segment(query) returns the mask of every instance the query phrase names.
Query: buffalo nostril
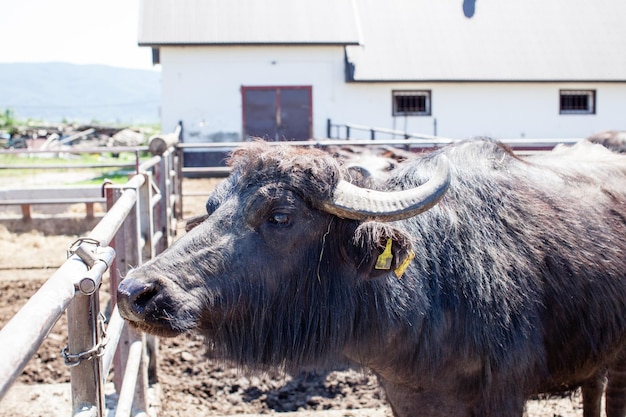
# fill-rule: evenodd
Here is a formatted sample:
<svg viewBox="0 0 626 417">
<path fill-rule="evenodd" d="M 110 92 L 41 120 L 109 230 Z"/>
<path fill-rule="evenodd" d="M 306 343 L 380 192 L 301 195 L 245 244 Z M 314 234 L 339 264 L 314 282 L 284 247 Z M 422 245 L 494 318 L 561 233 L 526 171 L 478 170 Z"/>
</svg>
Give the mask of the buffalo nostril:
<svg viewBox="0 0 626 417">
<path fill-rule="evenodd" d="M 137 311 L 143 312 L 147 304 L 155 297 L 158 292 L 158 287 L 156 284 L 152 284 L 144 289 L 144 291 L 135 295 L 131 300 L 133 308 Z"/>
<path fill-rule="evenodd" d="M 152 299 L 158 294 L 160 287 L 158 283 L 154 282 L 141 282 L 137 280 L 127 278 L 121 282 L 118 288 L 117 299 L 120 313 L 124 318 L 132 320 L 144 320 L 146 315 L 146 308 Z"/>
</svg>

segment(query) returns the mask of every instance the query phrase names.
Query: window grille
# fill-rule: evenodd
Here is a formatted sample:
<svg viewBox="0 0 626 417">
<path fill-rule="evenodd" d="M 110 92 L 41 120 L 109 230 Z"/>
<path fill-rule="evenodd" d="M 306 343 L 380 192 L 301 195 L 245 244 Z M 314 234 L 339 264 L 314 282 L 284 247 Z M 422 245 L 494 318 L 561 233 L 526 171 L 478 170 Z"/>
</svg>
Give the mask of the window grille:
<svg viewBox="0 0 626 417">
<path fill-rule="evenodd" d="M 419 90 L 403 91 L 395 90 L 392 91 L 393 103 L 393 116 L 426 116 L 431 115 L 431 91 L 425 90 Z"/>
<path fill-rule="evenodd" d="M 595 108 L 596 104 L 595 94 L 595 90 L 560 90 L 560 114 L 595 114 L 596 110 Z"/>
</svg>

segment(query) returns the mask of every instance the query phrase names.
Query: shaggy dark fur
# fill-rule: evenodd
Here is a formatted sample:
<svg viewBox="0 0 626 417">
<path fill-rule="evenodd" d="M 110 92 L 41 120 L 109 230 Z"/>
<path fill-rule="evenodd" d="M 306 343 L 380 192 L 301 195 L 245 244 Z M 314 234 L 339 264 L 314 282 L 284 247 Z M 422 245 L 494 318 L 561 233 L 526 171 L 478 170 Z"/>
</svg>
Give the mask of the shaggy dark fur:
<svg viewBox="0 0 626 417">
<path fill-rule="evenodd" d="M 120 286 L 118 298 L 122 315 L 140 329 L 163 336 L 194 330 L 206 335 L 210 350 L 245 367 L 297 369 L 302 366 L 328 366 L 344 360 L 360 364 L 376 371 L 396 416 L 522 416 L 525 398 L 535 393 L 564 391 L 582 385 L 586 394 L 586 416 L 598 412 L 597 398 L 605 372 L 623 372 L 626 336 L 626 157 L 611 153 L 598 146 L 582 143 L 573 148 L 521 159 L 497 143 L 479 140 L 459 143 L 401 165 L 380 188 L 392 190 L 417 186 L 429 178 L 441 153 L 451 161 L 453 180 L 445 197 L 435 208 L 408 220 L 386 224 L 340 219 L 318 209 L 346 172 L 338 162 L 319 151 L 251 144 L 233 153 L 233 174 L 214 191 L 207 203 L 207 217 L 163 255 L 132 272 Z M 609 385 L 608 416 L 624 415 L 624 380 Z M 373 268 L 388 239 L 392 239 L 393 263 L 390 271 Z M 416 257 L 401 278 L 391 272 L 413 251 Z"/>
</svg>

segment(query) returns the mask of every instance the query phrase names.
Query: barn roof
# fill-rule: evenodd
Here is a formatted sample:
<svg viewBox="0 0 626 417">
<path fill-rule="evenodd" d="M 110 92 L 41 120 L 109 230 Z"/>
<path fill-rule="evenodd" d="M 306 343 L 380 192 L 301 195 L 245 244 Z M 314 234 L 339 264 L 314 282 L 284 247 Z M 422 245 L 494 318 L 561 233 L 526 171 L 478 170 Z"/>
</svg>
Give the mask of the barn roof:
<svg viewBox="0 0 626 417">
<path fill-rule="evenodd" d="M 171 45 L 283 45 L 345 45 L 351 81 L 593 81 L 626 82 L 626 26 L 622 23 L 626 12 L 626 2 L 613 0 L 458 0 L 454 1 L 410 0 L 203 0 L 141 0 L 139 44 L 148 46 Z"/>
<path fill-rule="evenodd" d="M 166 45 L 334 45 L 358 44 L 359 37 L 352 0 L 146 0 L 142 0 L 140 8 L 139 44 L 151 46 Z"/>
<path fill-rule="evenodd" d="M 383 3 L 376 0 L 358 0 L 360 20 L 364 32 L 361 47 L 347 47 L 349 59 L 354 65 L 354 80 L 375 80 L 496 81 L 500 80 L 535 81 L 626 81 L 626 26 L 623 22 L 626 12 L 626 2 L 611 0 L 519 0 L 465 0 L 465 11 L 462 1 L 387 0 Z M 475 7 L 474 11 L 468 10 L 472 3 Z"/>
</svg>

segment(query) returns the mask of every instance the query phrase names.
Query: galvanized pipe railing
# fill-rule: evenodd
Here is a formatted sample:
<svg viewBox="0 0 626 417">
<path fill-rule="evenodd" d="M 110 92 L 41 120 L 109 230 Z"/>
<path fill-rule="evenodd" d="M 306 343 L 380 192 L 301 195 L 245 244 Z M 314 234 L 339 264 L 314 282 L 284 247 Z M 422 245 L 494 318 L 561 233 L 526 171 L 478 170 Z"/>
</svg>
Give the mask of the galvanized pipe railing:
<svg viewBox="0 0 626 417">
<path fill-rule="evenodd" d="M 106 340 L 104 336 L 104 325 L 99 306 L 99 288 L 102 281 L 102 276 L 111 264 L 114 256 L 112 248 L 108 247 L 95 253 L 83 248 L 91 243 L 85 242 L 76 250 L 76 254 L 91 268 L 79 282 L 77 286 L 78 291 L 67 310 L 68 322 L 68 344 L 63 353 L 66 363 L 70 368 L 70 373 L 73 414 L 84 416 L 91 415 L 95 417 L 103 414 L 105 408 L 104 387 L 104 377 L 101 360 L 102 352 L 106 345 Z M 90 385 L 89 381 L 99 381 Z"/>
<path fill-rule="evenodd" d="M 143 347 L 143 336 L 132 329 L 123 328 L 116 356 L 114 357 L 115 369 L 133 369 L 134 375 L 130 376 L 125 373 L 117 372 L 114 376 L 114 383 L 117 391 L 122 399 L 132 397 L 136 411 L 146 412 L 148 407 L 147 400 L 147 376 L 146 365 L 142 354 L 139 358 L 133 357 L 138 354 L 129 349 L 136 341 L 140 341 Z M 141 226 L 141 199 L 126 219 L 120 232 L 116 235 L 113 245 L 120 254 L 110 275 L 110 283 L 113 303 L 115 303 L 115 294 L 120 277 L 126 274 L 131 267 L 142 263 Z M 114 207 L 122 191 L 118 188 L 107 189 L 107 199 Z M 134 362 L 139 361 L 141 366 L 128 368 L 128 361 Z M 129 380 L 139 382 L 131 386 L 122 384 L 122 380 Z M 131 406 L 122 404 L 123 409 Z M 137 177 L 146 178 L 139 175 Z"/>
<path fill-rule="evenodd" d="M 362 139 L 314 139 L 302 141 L 284 141 L 266 142 L 267 145 L 274 146 L 285 145 L 322 148 L 333 146 L 367 146 L 378 145 L 382 146 L 386 145 L 407 148 L 423 149 L 440 147 L 458 141 L 454 139 L 440 138 L 435 137 L 419 139 L 415 137 L 411 137 L 408 139 L 377 139 L 374 141 Z M 500 138 L 499 141 L 514 148 L 552 148 L 559 144 L 574 144 L 583 138 Z M 215 142 L 211 143 L 183 143 L 176 146 L 178 148 L 186 150 L 211 149 L 225 149 L 229 150 L 242 146 L 243 142 Z"/>
<path fill-rule="evenodd" d="M 75 252 L 44 284 L 0 331 L 0 346 L 3 346 L 3 359 L 0 363 L 0 398 L 4 395 L 12 383 L 22 371 L 28 361 L 35 353 L 54 325 L 72 301 L 76 293 L 76 287 L 88 271 L 88 266 Z M 136 200 L 136 194 L 134 190 L 127 193 L 119 201 L 119 205 L 107 213 L 87 237 L 85 242 L 97 242 L 101 246 L 107 246 L 119 228 L 128 213 L 134 205 Z"/>
<path fill-rule="evenodd" d="M 138 382 L 135 387 L 117 386 L 122 402 L 118 415 L 143 414 L 147 411 L 147 369 L 144 336 L 126 327 L 115 306 L 115 291 L 120 274 L 154 256 L 164 249 L 169 243 L 178 211 L 173 209 L 173 202 L 178 197 L 167 195 L 173 192 L 180 192 L 180 157 L 177 150 L 167 150 L 144 164 L 137 164 L 138 175 L 133 176 L 124 186 L 106 186 L 108 212 L 86 238 L 81 238 L 70 248 L 72 253 L 67 260 L 0 331 L 0 344 L 3 348 L 3 357 L 0 363 L 0 399 L 5 395 L 65 310 L 68 314 L 68 345 L 63 354 L 70 369 L 73 411 L 74 416 L 103 416 L 105 412 L 103 385 L 114 361 L 118 370 L 128 368 L 134 375 L 125 375 L 126 380 Z M 108 268 L 111 277 L 113 309 L 106 332 L 99 308 L 99 290 L 103 275 Z M 117 355 L 125 362 L 117 363 L 114 352 L 117 346 L 122 353 Z M 131 361 L 126 366 L 126 358 Z"/>
<path fill-rule="evenodd" d="M 108 375 L 111 369 L 118 344 L 125 323 L 118 311 L 117 306 L 115 306 L 112 311 L 107 328 L 108 343 L 102 355 L 102 363 L 103 375 Z"/>
<path fill-rule="evenodd" d="M 115 417 L 126 417 L 131 415 L 135 388 L 137 381 L 144 349 L 144 344 L 143 340 L 136 340 L 130 344 L 128 351 L 128 359 L 126 362 L 126 366 L 117 406 Z"/>
<path fill-rule="evenodd" d="M 144 152 L 149 150 L 148 146 L 113 146 L 111 147 L 91 147 L 69 148 L 57 149 L 53 150 L 49 149 L 0 149 L 0 155 L 5 154 L 13 154 L 17 155 L 24 154 L 57 154 L 61 153 L 63 154 L 104 153 L 102 152 L 111 153 L 136 152 L 137 151 Z"/>
<path fill-rule="evenodd" d="M 3 348 L 3 356 L 0 362 L 0 398 L 2 398 L 12 384 L 22 371 L 30 359 L 35 353 L 56 322 L 61 316 L 75 295 L 75 281 L 87 271 L 87 267 L 78 256 L 72 256 L 61 266 L 0 331 L 0 344 Z"/>
<path fill-rule="evenodd" d="M 77 155 L 84 154 L 123 153 L 133 153 L 135 158 L 134 162 L 87 163 L 69 163 L 65 164 L 59 163 L 10 164 L 0 164 L 0 170 L 11 170 L 15 169 L 26 170 L 63 170 L 72 169 L 81 170 L 85 169 L 124 168 L 136 168 L 139 164 L 139 159 L 140 153 L 149 151 L 148 146 L 130 147 L 127 146 L 123 147 L 114 147 L 72 148 L 57 150 L 30 149 L 26 150 L 22 149 L 0 149 L 0 155 L 38 155 L 73 154 Z"/>
</svg>

